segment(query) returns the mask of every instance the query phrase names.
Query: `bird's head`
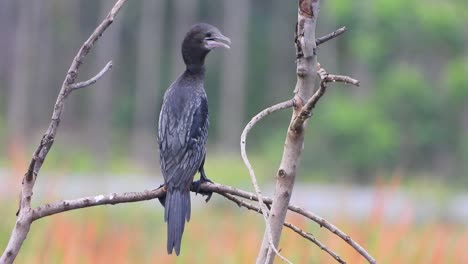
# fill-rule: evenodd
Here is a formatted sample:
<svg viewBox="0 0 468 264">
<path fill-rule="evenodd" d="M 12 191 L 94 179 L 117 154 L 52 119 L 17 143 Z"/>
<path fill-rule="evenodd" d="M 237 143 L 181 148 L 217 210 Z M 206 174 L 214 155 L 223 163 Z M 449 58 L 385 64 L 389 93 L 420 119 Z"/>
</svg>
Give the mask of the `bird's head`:
<svg viewBox="0 0 468 264">
<path fill-rule="evenodd" d="M 219 29 L 211 25 L 204 23 L 199 23 L 194 25 L 193 25 L 187 33 L 183 41 L 182 46 L 182 53 L 184 61 L 187 65 L 198 64 L 203 65 L 205 58 L 209 51 L 216 48 L 221 47 L 229 49 L 231 43 L 230 39 L 222 34 Z"/>
</svg>

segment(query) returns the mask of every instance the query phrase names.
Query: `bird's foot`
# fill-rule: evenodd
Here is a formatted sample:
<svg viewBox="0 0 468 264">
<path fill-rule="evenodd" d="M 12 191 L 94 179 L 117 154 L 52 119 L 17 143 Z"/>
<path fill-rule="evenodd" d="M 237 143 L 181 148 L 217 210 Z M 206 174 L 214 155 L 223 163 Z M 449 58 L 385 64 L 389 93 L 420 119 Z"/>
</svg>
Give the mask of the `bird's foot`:
<svg viewBox="0 0 468 264">
<path fill-rule="evenodd" d="M 205 173 L 202 173 L 200 177 L 200 180 L 198 180 L 202 182 L 201 183 L 207 182 L 212 183 L 214 182 L 212 181 L 206 177 Z"/>
<path fill-rule="evenodd" d="M 158 199 L 162 206 L 165 207 L 165 203 L 166 195 L 165 195 L 161 197 L 158 197 Z M 167 192 L 167 189 L 165 185 L 163 184 L 162 184 L 155 190 L 162 188 L 163 188 L 163 191 L 166 192 Z"/>
<path fill-rule="evenodd" d="M 212 193 L 212 192 L 201 191 L 201 185 L 206 182 L 214 183 L 205 176 L 201 176 L 203 177 L 200 177 L 200 180 L 192 182 L 193 188 L 194 189 L 196 194 L 200 194 L 208 197 L 204 200 L 207 202 L 211 199 Z"/>
</svg>

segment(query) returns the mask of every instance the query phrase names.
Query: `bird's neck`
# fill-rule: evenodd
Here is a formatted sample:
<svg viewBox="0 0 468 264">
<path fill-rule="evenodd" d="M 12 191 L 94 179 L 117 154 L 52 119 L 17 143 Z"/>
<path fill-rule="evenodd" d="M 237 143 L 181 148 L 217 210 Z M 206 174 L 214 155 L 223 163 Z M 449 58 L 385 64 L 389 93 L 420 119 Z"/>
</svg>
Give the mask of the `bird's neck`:
<svg viewBox="0 0 468 264">
<path fill-rule="evenodd" d="M 188 74 L 192 74 L 203 75 L 203 77 L 205 72 L 205 68 L 204 64 L 187 64 L 186 67 L 186 72 L 190 73 Z"/>
<path fill-rule="evenodd" d="M 187 71 L 191 73 L 202 74 L 204 73 L 205 68 L 204 66 L 206 57 L 209 52 L 208 50 L 204 50 L 186 46 L 187 45 L 183 45 L 182 52 L 183 59 L 186 66 Z"/>
</svg>

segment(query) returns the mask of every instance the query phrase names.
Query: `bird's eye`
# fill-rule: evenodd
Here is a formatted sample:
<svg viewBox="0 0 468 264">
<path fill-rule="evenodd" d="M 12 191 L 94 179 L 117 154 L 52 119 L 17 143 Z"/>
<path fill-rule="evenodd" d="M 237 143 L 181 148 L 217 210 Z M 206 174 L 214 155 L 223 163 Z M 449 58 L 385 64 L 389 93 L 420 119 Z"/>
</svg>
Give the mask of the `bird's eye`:
<svg viewBox="0 0 468 264">
<path fill-rule="evenodd" d="M 211 38 L 212 37 L 212 33 L 206 33 L 205 37 L 206 35 L 206 38 Z"/>
</svg>

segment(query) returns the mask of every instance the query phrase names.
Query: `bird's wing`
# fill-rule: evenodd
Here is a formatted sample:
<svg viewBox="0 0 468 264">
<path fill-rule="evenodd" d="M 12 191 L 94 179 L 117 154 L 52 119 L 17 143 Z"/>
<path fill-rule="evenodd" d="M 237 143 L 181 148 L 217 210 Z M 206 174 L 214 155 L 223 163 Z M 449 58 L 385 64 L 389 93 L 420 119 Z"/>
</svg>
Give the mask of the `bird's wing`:
<svg viewBox="0 0 468 264">
<path fill-rule="evenodd" d="M 206 97 L 204 93 L 200 96 L 193 96 L 189 102 L 178 102 L 164 103 L 161 112 L 159 126 L 159 142 L 161 166 L 165 182 L 169 187 L 181 188 L 185 189 L 189 188 L 195 174 L 199 168 L 202 161 L 205 155 L 205 147 L 208 129 L 208 109 Z"/>
</svg>

